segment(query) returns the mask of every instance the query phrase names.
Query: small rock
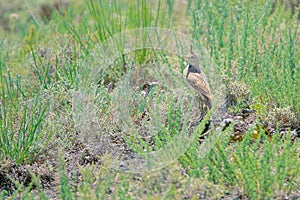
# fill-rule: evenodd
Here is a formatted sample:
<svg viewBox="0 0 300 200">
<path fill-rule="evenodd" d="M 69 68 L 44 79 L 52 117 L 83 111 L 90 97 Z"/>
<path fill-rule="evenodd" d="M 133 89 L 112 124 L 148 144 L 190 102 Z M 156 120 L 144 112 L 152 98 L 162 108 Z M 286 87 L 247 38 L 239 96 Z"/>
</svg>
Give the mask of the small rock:
<svg viewBox="0 0 300 200">
<path fill-rule="evenodd" d="M 10 20 L 14 20 L 14 21 L 18 20 L 19 17 L 18 14 L 14 13 L 11 13 L 9 16 Z"/>
</svg>

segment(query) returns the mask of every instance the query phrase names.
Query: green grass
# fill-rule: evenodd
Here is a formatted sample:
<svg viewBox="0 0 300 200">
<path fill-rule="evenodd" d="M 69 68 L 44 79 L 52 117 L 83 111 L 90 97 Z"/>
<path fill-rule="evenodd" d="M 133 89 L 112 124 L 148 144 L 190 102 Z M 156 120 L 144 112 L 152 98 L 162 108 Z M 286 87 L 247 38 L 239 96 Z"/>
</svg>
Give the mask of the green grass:
<svg viewBox="0 0 300 200">
<path fill-rule="evenodd" d="M 27 6 L 0 7 L 0 13 L 4 13 L 0 21 L 1 28 L 0 63 L 0 177 L 4 178 L 0 185 L 0 199 L 7 199 L 156 199 L 196 199 L 200 196 L 206 199 L 222 198 L 280 199 L 297 194 L 299 187 L 299 140 L 290 137 L 291 131 L 300 126 L 300 90 L 299 43 L 297 14 L 288 9 L 282 4 L 267 0 L 251 1 L 236 0 L 232 1 L 217 0 L 211 1 L 188 0 L 185 5 L 178 1 L 156 1 L 152 4 L 147 0 L 130 0 L 82 1 L 71 1 L 67 9 L 62 8 L 61 13 L 53 12 L 50 20 L 43 20 L 43 13 L 38 11 L 45 2 L 35 3 L 28 1 L 33 16 L 28 15 Z M 223 93 L 227 98 L 229 113 L 234 116 L 242 109 L 255 109 L 256 118 L 247 131 L 241 134 L 243 139 L 237 142 L 232 140 L 233 124 L 221 132 L 211 129 L 206 136 L 201 135 L 212 112 L 195 129 L 188 126 L 203 111 L 197 108 L 192 91 L 188 90 L 181 75 L 182 70 L 186 63 L 183 59 L 164 51 L 153 51 L 149 49 L 141 49 L 129 52 L 122 42 L 116 40 L 112 49 L 102 49 L 106 40 L 118 34 L 135 28 L 160 27 L 185 31 L 207 50 L 224 80 L 217 80 L 227 87 Z M 141 168 L 131 169 L 131 173 L 125 173 L 127 167 L 137 167 L 132 163 L 125 163 L 135 152 L 140 155 L 131 161 L 139 162 L 139 158 L 149 158 L 149 163 L 139 163 Z M 213 149 L 207 152 L 205 145 L 215 138 Z M 216 74 L 207 73 L 208 80 L 213 86 Z M 118 56 L 114 61 L 104 56 L 113 54 Z M 17 20 L 11 16 L 12 11 L 18 15 Z M 124 162 L 115 162 L 123 156 Z"/>
<path fill-rule="evenodd" d="M 42 93 L 36 93 L 33 95 L 27 92 L 26 94 L 19 76 L 14 78 L 8 69 L 7 76 L 4 76 L 2 71 L 4 67 L 1 64 L 0 73 L 1 77 L 0 84 L 2 86 L 1 97 L 2 101 L 1 102 L 0 141 L 1 157 L 4 159 L 12 159 L 18 163 L 29 162 L 41 147 L 47 144 L 51 138 L 51 130 L 47 120 L 47 113 L 49 112 L 50 100 L 42 97 Z"/>
<path fill-rule="evenodd" d="M 284 107 L 291 106 L 293 111 L 299 116 L 300 110 L 299 101 L 299 75 L 300 69 L 298 61 L 299 59 L 299 53 L 297 32 L 299 28 L 298 25 L 297 15 L 292 16 L 292 11 L 284 9 L 284 5 L 278 3 L 273 7 L 273 1 L 257 1 L 253 2 L 239 1 L 214 1 L 214 3 L 204 2 L 197 4 L 195 0 L 196 9 L 192 10 L 193 20 L 194 25 L 192 31 L 194 37 L 202 41 L 204 45 L 208 47 L 211 54 L 223 73 L 230 77 L 249 85 L 251 91 L 251 95 L 255 102 L 252 106 L 263 115 L 267 115 L 267 112 L 275 107 Z M 268 104 L 267 107 L 260 108 L 260 106 Z"/>
</svg>

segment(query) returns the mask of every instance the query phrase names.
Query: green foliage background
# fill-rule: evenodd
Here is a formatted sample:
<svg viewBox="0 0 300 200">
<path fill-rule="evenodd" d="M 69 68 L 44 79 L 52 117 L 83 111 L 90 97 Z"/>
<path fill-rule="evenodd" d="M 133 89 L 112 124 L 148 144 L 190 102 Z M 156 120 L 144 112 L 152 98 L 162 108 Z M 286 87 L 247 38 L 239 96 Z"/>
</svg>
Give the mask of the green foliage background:
<svg viewBox="0 0 300 200">
<path fill-rule="evenodd" d="M 299 187 L 299 141 L 291 137 L 291 131 L 299 127 L 300 109 L 300 82 L 298 13 L 286 4 L 269 0 L 249 1 L 238 0 L 228 1 L 223 0 L 205 1 L 198 0 L 176 1 L 122 0 L 70 1 L 68 6 L 58 3 L 59 13 L 54 10 L 54 6 L 45 2 L 24 1 L 24 4 L 5 0 L 0 3 L 0 133 L 0 174 L 3 180 L 0 184 L 1 199 L 48 199 L 52 198 L 69 199 L 196 199 L 201 195 L 208 199 L 219 198 L 280 199 L 297 194 Z M 230 87 L 239 88 L 246 85 L 247 95 L 237 89 L 235 104 L 228 108 L 233 114 L 244 108 L 256 110 L 257 119 L 245 134 L 241 142 L 233 142 L 231 137 L 233 126 L 227 128 L 217 142 L 213 150 L 205 157 L 201 157 L 201 146 L 198 140 L 193 141 L 189 149 L 170 165 L 154 173 L 136 174 L 128 174 L 110 169 L 114 156 L 107 152 L 99 153 L 98 146 L 85 138 L 98 138 L 96 134 L 87 131 L 82 135 L 78 134 L 77 125 L 72 119 L 73 106 L 71 90 L 81 88 L 92 93 L 91 99 L 98 106 L 97 115 L 102 132 L 108 133 L 109 137 L 116 137 L 118 128 L 112 119 L 111 113 L 113 106 L 107 86 L 109 82 L 117 83 L 127 72 L 123 64 L 133 60 L 137 63 L 149 63 L 154 56 L 147 50 L 136 51 L 132 58 L 124 56 L 115 62 L 112 69 L 107 71 L 95 85 L 90 85 L 93 75 L 87 66 L 96 65 L 101 59 L 93 56 L 94 45 L 114 35 L 130 29 L 147 27 L 151 26 L 166 27 L 189 34 L 206 48 Z M 165 101 L 173 105 L 166 113 L 168 126 L 159 123 L 158 127 L 164 127 L 154 140 L 154 144 L 139 138 L 123 138 L 131 148 L 138 152 L 147 149 L 159 149 L 178 134 L 182 112 L 175 112 L 175 102 L 171 97 Z M 17 171 L 24 168 L 29 179 L 19 178 L 12 169 Z M 265 130 L 265 121 L 276 130 L 271 138 L 269 132 Z M 279 134 L 281 127 L 293 129 Z M 52 12 L 46 17 L 45 9 Z M 146 101 L 136 107 L 146 106 Z M 199 128 L 205 128 L 203 122 Z M 136 120 L 140 113 L 136 112 Z"/>
</svg>

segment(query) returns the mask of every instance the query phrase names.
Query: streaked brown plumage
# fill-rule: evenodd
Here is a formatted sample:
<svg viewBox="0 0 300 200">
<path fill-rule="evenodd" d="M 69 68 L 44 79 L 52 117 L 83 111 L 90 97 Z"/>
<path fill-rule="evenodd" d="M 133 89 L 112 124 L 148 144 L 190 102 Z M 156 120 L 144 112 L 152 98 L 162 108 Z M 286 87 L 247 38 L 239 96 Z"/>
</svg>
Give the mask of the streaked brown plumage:
<svg viewBox="0 0 300 200">
<path fill-rule="evenodd" d="M 209 86 L 205 74 L 200 70 L 199 63 L 199 57 L 192 50 L 192 46 L 190 56 L 189 54 L 187 58 L 189 63 L 183 72 L 184 77 L 189 87 L 198 93 L 206 105 L 207 105 L 208 109 L 211 109 L 212 105 L 212 98 Z"/>
</svg>

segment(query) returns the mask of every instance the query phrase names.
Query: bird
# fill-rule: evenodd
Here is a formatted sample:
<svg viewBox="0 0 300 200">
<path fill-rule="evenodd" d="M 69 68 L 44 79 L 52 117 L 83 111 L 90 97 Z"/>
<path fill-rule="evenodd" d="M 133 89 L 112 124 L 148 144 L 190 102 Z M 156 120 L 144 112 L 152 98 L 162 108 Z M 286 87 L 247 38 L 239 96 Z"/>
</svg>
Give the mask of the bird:
<svg viewBox="0 0 300 200">
<path fill-rule="evenodd" d="M 190 50 L 190 54 L 186 57 L 188 61 L 188 65 L 186 67 L 183 72 L 183 75 L 186 81 L 187 85 L 199 95 L 206 105 L 209 111 L 212 107 L 212 97 L 209 85 L 207 81 L 206 75 L 204 73 L 200 68 L 199 63 L 199 58 L 197 54 L 193 52 L 192 48 L 192 44 L 191 46 Z"/>
</svg>

